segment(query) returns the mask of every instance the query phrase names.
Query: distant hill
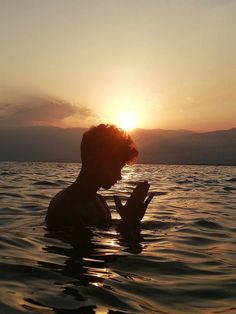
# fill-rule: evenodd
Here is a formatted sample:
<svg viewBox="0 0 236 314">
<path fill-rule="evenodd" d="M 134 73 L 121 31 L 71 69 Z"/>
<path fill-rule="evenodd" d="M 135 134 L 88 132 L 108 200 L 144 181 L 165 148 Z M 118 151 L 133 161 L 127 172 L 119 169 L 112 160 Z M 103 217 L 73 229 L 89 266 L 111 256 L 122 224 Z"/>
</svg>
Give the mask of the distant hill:
<svg viewBox="0 0 236 314">
<path fill-rule="evenodd" d="M 140 153 L 139 157 L 142 162 L 147 163 L 187 164 L 217 164 L 236 165 L 236 128 L 233 129 L 203 133 L 200 133 L 182 130 L 171 131 L 165 130 L 136 130 L 133 134 L 133 138 L 140 148 Z"/>
<path fill-rule="evenodd" d="M 215 164 L 236 165 L 236 128 L 233 129 L 203 133 L 199 133 L 185 130 L 168 130 L 154 129 L 150 130 L 138 129 L 132 131 L 131 134 L 136 143 L 139 150 L 139 157 L 138 162 L 149 163 L 182 164 Z M 82 135 L 86 129 L 80 128 L 68 128 L 66 129 L 54 127 L 27 127 L 23 128 L 18 128 L 0 129 L 0 161 L 52 161 L 75 162 L 80 161 L 80 144 Z"/>
</svg>

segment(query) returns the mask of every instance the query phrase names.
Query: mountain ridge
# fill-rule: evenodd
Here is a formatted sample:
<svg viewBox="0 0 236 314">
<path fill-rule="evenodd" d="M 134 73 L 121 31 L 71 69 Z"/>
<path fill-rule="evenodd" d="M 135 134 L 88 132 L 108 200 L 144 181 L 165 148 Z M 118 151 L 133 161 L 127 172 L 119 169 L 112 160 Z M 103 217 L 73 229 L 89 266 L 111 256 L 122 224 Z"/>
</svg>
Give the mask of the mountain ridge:
<svg viewBox="0 0 236 314">
<path fill-rule="evenodd" d="M 145 163 L 184 164 L 215 164 L 236 165 L 236 128 L 232 128 L 228 130 L 220 130 L 204 132 L 199 132 L 188 130 L 141 129 L 135 129 L 129 132 L 136 144 L 139 150 L 138 162 Z M 0 128 L 0 161 L 43 161 L 80 162 L 80 144 L 83 133 L 88 129 L 84 128 L 63 128 L 51 126 L 35 126 L 31 127 Z"/>
</svg>

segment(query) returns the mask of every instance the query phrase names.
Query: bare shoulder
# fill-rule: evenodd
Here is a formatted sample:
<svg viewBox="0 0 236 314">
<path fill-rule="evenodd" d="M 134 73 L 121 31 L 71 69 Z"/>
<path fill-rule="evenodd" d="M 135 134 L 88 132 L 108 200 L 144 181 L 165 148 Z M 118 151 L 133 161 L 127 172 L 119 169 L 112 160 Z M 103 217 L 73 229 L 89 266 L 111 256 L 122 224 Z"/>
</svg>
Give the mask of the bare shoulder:
<svg viewBox="0 0 236 314">
<path fill-rule="evenodd" d="M 60 207 L 65 204 L 69 201 L 68 195 L 68 191 L 69 190 L 65 189 L 57 193 L 51 200 L 49 204 L 48 210 L 48 214 L 49 213 L 55 209 L 55 207 L 58 211 Z"/>
<path fill-rule="evenodd" d="M 49 204 L 46 216 L 46 223 L 49 228 L 52 227 L 70 226 L 71 224 L 75 222 L 74 211 L 74 207 L 73 194 L 70 187 L 69 187 L 65 189 L 56 194 L 52 199 Z"/>
<path fill-rule="evenodd" d="M 97 193 L 96 195 L 98 203 L 99 203 L 98 206 L 100 208 L 99 213 L 100 211 L 100 217 L 104 217 L 101 219 L 105 222 L 103 223 L 109 225 L 111 223 L 111 219 L 112 219 L 110 210 L 108 205 L 104 197 L 101 195 Z"/>
</svg>

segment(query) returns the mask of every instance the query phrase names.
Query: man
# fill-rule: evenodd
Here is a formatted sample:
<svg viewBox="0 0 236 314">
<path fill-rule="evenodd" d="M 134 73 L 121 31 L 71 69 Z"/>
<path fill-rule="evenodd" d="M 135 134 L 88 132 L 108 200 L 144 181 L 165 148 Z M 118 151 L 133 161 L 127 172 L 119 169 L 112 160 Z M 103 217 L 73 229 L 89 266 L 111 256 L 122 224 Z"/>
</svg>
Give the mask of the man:
<svg viewBox="0 0 236 314">
<path fill-rule="evenodd" d="M 134 161 L 138 154 L 131 137 L 122 130 L 112 125 L 107 125 L 102 124 L 93 127 L 84 133 L 81 144 L 81 152 L 82 168 L 76 180 L 71 185 L 54 196 L 49 205 L 46 218 L 47 227 L 51 229 L 70 228 L 76 229 L 88 226 L 95 227 L 101 227 L 110 226 L 112 221 L 109 208 L 104 198 L 96 192 L 101 188 L 108 189 L 119 180 L 121 180 L 121 171 L 124 166 Z M 149 185 L 146 181 L 138 184 L 124 206 L 117 195 L 114 197 L 116 208 L 121 217 L 121 224 L 129 227 L 138 224 L 144 216 L 147 207 L 155 193 L 151 193 L 145 202 L 149 187 Z"/>
</svg>

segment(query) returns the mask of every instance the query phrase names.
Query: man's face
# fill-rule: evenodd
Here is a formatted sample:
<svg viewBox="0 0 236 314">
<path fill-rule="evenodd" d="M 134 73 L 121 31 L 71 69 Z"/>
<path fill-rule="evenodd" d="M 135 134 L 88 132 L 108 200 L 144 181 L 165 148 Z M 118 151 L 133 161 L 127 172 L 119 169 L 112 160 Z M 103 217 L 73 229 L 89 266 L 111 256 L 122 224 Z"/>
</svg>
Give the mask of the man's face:
<svg viewBox="0 0 236 314">
<path fill-rule="evenodd" d="M 126 163 L 114 160 L 109 160 L 101 166 L 100 171 L 101 187 L 105 189 L 109 189 L 112 186 L 118 181 L 122 179 L 121 172 L 121 171 L 125 164 Z"/>
</svg>

